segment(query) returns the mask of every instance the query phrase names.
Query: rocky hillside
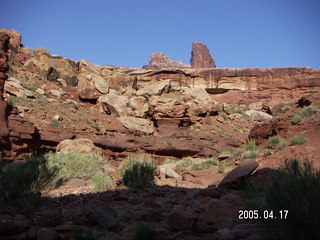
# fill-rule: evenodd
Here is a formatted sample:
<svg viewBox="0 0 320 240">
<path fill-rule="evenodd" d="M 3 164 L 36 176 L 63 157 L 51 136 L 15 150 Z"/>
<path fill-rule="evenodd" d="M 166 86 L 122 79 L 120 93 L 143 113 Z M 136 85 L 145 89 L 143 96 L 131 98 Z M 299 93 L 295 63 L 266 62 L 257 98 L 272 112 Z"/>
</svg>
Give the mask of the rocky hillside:
<svg viewBox="0 0 320 240">
<path fill-rule="evenodd" d="M 255 172 L 250 178 L 263 182 L 273 173 L 270 169 L 277 169 L 282 163 L 284 158 L 312 159 L 316 168 L 320 170 L 320 110 L 320 70 L 306 67 L 255 69 L 216 68 L 214 60 L 203 46 L 194 45 L 191 66 L 175 67 L 170 60 L 158 54 L 149 65 L 158 65 L 145 69 L 95 65 L 85 60 L 75 61 L 51 54 L 44 48 L 33 50 L 21 44 L 21 36 L 17 31 L 0 30 L 0 157 L 2 161 L 19 161 L 31 155 L 58 151 L 57 145 L 65 140 L 84 139 L 99 150 L 103 160 L 103 172 L 110 175 L 115 183 L 113 190 L 104 192 L 97 191 L 89 179 L 71 178 L 61 186 L 43 194 L 48 197 L 41 207 L 30 213 L 21 212 L 18 208 L 8 209 L 1 215 L 14 230 L 6 230 L 0 223 L 0 233 L 7 239 L 71 239 L 71 227 L 77 225 L 85 226 L 102 239 L 129 239 L 134 224 L 138 221 L 156 222 L 156 239 L 253 239 L 260 226 L 238 220 L 238 210 L 245 208 L 245 199 L 236 186 L 241 179 Z M 149 154 L 155 160 L 157 167 L 155 185 L 142 191 L 126 188 L 119 173 L 119 166 L 132 153 Z M 63 215 L 63 220 L 53 228 L 42 228 L 35 219 L 50 213 Z M 293 141 L 298 137 L 304 138 L 303 144 Z M 80 149 L 80 144 L 73 148 L 74 153 Z M 232 188 L 226 191 L 222 188 Z"/>
</svg>

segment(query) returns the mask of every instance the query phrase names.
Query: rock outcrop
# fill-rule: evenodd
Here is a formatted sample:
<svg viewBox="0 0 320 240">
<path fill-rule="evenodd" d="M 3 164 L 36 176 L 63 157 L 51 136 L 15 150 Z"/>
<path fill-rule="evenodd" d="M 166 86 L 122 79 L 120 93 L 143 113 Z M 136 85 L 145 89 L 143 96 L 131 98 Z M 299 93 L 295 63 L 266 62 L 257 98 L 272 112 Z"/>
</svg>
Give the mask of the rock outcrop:
<svg viewBox="0 0 320 240">
<path fill-rule="evenodd" d="M 209 50 L 206 45 L 203 44 L 198 42 L 194 42 L 193 44 L 192 42 L 192 50 L 190 62 L 192 68 L 216 68 L 215 62 L 211 55 L 210 54 Z"/>
<path fill-rule="evenodd" d="M 153 69 L 170 68 L 186 68 L 190 67 L 190 65 L 184 64 L 180 61 L 173 61 L 167 56 L 160 52 L 155 52 L 157 53 L 153 53 L 150 60 L 149 61 L 149 65 L 146 65 L 141 68 L 148 69 Z"/>
<path fill-rule="evenodd" d="M 7 53 L 8 51 L 9 37 L 6 33 L 0 32 L 0 138 L 8 136 L 9 132 L 7 124 L 7 117 L 6 113 L 7 105 L 3 98 L 4 88 L 5 82 L 7 78 L 6 72 L 8 71 L 9 67 L 7 61 L 8 61 L 8 57 Z"/>
</svg>

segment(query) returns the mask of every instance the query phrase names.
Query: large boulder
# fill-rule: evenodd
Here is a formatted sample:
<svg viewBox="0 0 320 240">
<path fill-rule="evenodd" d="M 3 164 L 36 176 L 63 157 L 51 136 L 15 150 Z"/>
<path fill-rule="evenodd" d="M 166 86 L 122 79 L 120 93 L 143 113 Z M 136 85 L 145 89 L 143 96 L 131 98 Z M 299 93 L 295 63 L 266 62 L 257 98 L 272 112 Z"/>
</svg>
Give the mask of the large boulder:
<svg viewBox="0 0 320 240">
<path fill-rule="evenodd" d="M 230 187 L 232 188 L 237 186 L 242 179 L 250 175 L 258 166 L 258 162 L 253 159 L 247 159 L 240 164 L 234 169 L 227 174 L 222 180 L 219 185 L 219 186 L 224 187 Z"/>
<path fill-rule="evenodd" d="M 161 95 L 161 94 L 170 92 L 171 86 L 170 82 L 172 81 L 170 80 L 163 80 L 149 85 L 140 89 L 136 92 L 136 95 L 141 96 L 147 97 L 157 95 Z"/>
<path fill-rule="evenodd" d="M 130 105 L 133 111 L 133 116 L 137 117 L 144 118 L 147 116 L 149 109 L 149 104 L 146 102 L 148 101 L 145 97 L 139 96 L 135 96 L 137 97 L 132 97 L 130 100 Z"/>
<path fill-rule="evenodd" d="M 108 94 L 109 90 L 109 85 L 107 81 L 105 79 L 98 75 L 94 73 L 88 73 L 90 74 L 84 73 L 82 73 L 77 76 L 78 80 L 78 88 L 77 88 L 79 96 L 83 99 L 97 99 L 103 94 Z"/>
<path fill-rule="evenodd" d="M 24 64 L 24 65 L 29 71 L 33 71 L 44 77 L 49 78 L 47 79 L 55 81 L 59 78 L 60 78 L 64 79 L 67 83 L 72 82 L 75 76 L 75 73 L 74 73 L 77 69 L 73 61 L 63 58 L 55 58 L 49 57 L 46 55 L 39 55 L 41 56 L 31 58 L 27 60 Z"/>
<path fill-rule="evenodd" d="M 32 92 L 29 90 L 23 87 L 22 83 L 20 80 L 13 78 L 8 78 L 5 83 L 4 89 L 6 93 L 8 93 L 14 95 L 18 97 L 32 97 L 34 96 Z"/>
<path fill-rule="evenodd" d="M 171 94 L 167 95 L 159 96 L 154 96 L 150 99 L 150 103 L 152 110 L 153 116 L 156 118 L 174 118 L 185 117 L 186 115 L 187 107 L 188 107 L 184 98 L 180 96 Z"/>
<path fill-rule="evenodd" d="M 191 230 L 191 231 L 196 227 L 197 219 L 197 214 L 190 209 L 184 206 L 180 205 L 176 205 L 172 210 L 168 217 L 168 221 L 170 226 L 176 231 Z"/>
<path fill-rule="evenodd" d="M 80 139 L 73 139 L 75 140 L 68 139 L 61 141 L 58 145 L 56 149 L 57 152 L 64 153 L 70 153 L 89 154 L 101 155 L 101 149 L 97 147 L 93 144 L 92 140 L 83 138 L 78 138 Z"/>
<path fill-rule="evenodd" d="M 273 116 L 265 112 L 254 110 L 249 110 L 244 113 L 247 114 L 252 120 L 259 121 L 267 121 L 272 119 L 273 117 Z"/>
<path fill-rule="evenodd" d="M 193 99 L 187 103 L 189 107 L 188 108 L 187 113 L 188 111 L 188 116 L 200 116 L 211 115 L 217 112 L 217 106 L 215 102 L 211 100 L 203 100 Z"/>
<path fill-rule="evenodd" d="M 146 119 L 131 117 L 122 117 L 118 119 L 123 125 L 125 127 L 128 129 L 139 131 L 143 132 L 147 134 L 153 134 L 154 130 L 154 126 L 152 121 Z"/>
<path fill-rule="evenodd" d="M 216 68 L 215 62 L 211 55 L 210 54 L 209 50 L 206 45 L 203 44 L 198 42 L 194 42 L 193 44 L 192 42 L 192 50 L 190 62 L 192 68 Z"/>
<path fill-rule="evenodd" d="M 98 102 L 101 103 L 103 110 L 108 114 L 115 115 L 113 116 L 120 117 L 125 117 L 130 116 L 132 115 L 132 111 L 130 107 L 130 102 L 128 97 L 119 95 L 107 94 L 109 95 L 103 95 L 98 98 Z"/>
</svg>

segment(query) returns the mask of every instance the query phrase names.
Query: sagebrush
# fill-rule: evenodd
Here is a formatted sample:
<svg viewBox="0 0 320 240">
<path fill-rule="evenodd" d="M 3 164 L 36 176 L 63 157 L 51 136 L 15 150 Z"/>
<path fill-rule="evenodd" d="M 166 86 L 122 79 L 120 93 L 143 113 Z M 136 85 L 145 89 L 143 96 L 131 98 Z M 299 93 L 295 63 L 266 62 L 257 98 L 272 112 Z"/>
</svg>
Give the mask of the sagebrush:
<svg viewBox="0 0 320 240">
<path fill-rule="evenodd" d="M 126 186 L 134 188 L 142 188 L 153 184 L 156 170 L 156 166 L 153 160 L 150 156 L 143 154 L 130 154 L 124 162 L 120 168 L 120 173 L 122 177 L 123 182 Z"/>
</svg>

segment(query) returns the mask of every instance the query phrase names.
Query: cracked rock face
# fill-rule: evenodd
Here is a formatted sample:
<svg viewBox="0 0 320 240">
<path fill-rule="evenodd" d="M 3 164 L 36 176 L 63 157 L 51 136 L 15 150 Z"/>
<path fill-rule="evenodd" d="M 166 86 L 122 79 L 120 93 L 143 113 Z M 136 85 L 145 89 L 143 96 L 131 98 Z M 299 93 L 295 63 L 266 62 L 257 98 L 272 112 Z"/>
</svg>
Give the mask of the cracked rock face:
<svg viewBox="0 0 320 240">
<path fill-rule="evenodd" d="M 190 62 L 192 68 L 216 68 L 215 62 L 211 55 L 207 46 L 203 44 L 198 42 L 194 42 L 193 44 L 192 42 L 192 50 Z"/>
</svg>

